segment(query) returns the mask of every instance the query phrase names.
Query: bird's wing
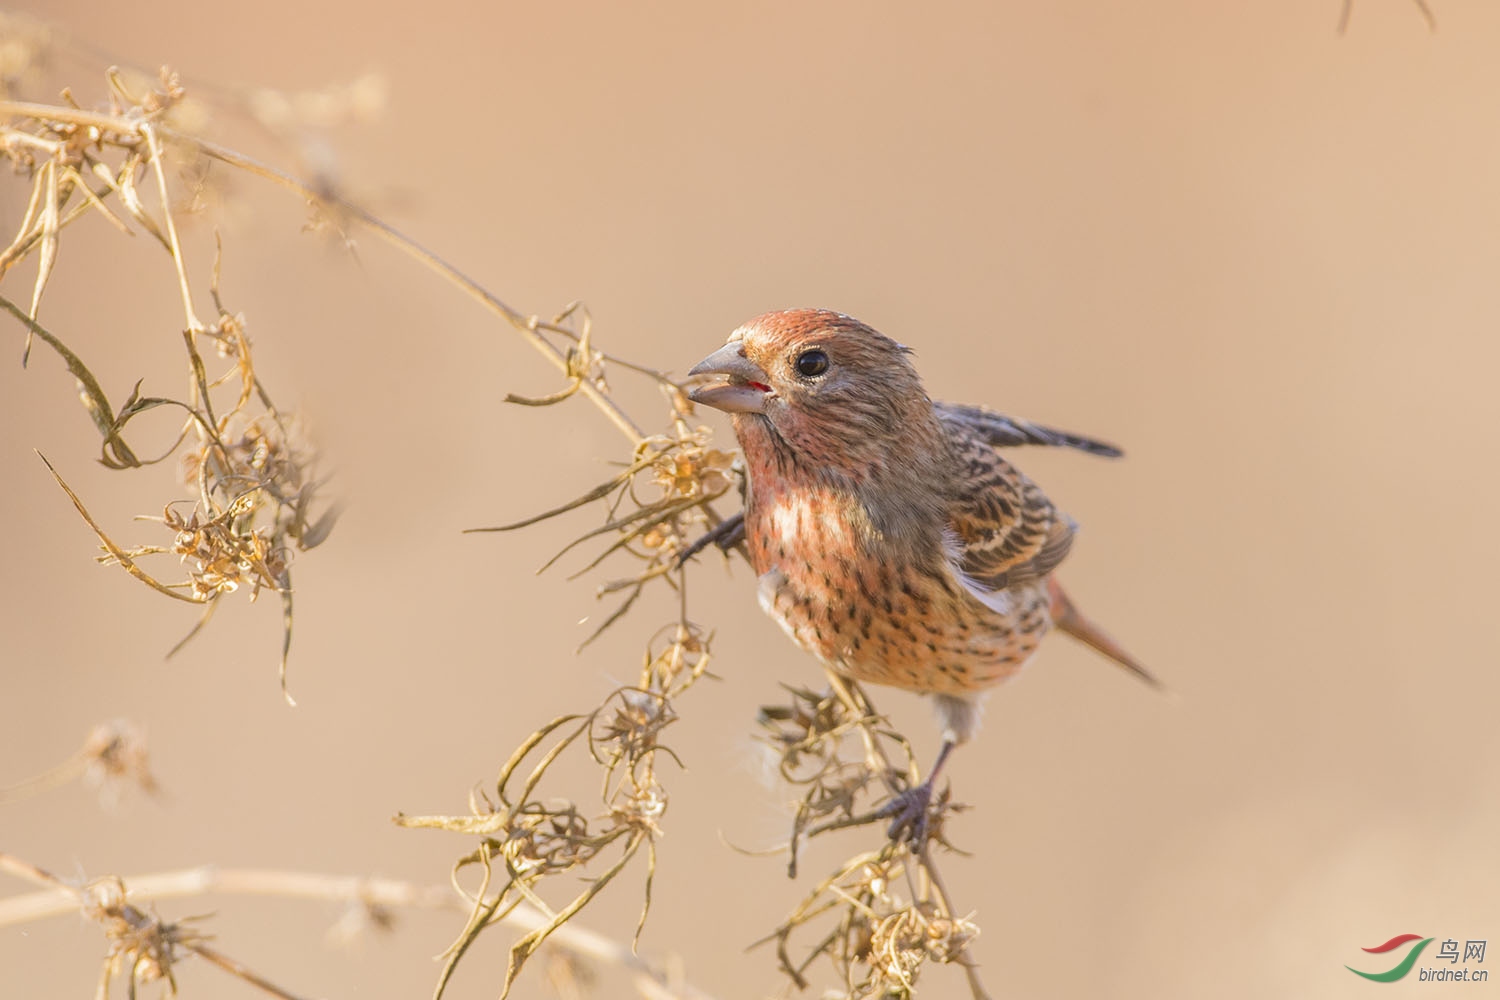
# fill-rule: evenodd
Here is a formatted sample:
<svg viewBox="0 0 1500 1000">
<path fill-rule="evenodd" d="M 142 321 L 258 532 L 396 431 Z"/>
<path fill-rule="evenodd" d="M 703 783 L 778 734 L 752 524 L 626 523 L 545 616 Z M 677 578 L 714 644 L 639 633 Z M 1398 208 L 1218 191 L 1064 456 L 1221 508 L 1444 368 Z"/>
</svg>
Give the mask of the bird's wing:
<svg viewBox="0 0 1500 1000">
<path fill-rule="evenodd" d="M 974 430 L 970 422 L 939 413 L 958 470 L 949 515 L 954 564 L 968 582 L 991 593 L 1047 575 L 1063 560 L 1072 545 L 1075 523 L 1056 508 L 1040 489 L 994 450 L 990 438 Z"/>
<path fill-rule="evenodd" d="M 951 432 L 961 430 L 979 438 L 994 448 L 1022 445 L 1036 445 L 1072 448 L 1102 457 L 1119 457 L 1124 453 L 1118 448 L 1105 442 L 1068 432 L 1046 427 L 1008 416 L 977 406 L 938 402 L 934 407 L 940 419 Z"/>
</svg>

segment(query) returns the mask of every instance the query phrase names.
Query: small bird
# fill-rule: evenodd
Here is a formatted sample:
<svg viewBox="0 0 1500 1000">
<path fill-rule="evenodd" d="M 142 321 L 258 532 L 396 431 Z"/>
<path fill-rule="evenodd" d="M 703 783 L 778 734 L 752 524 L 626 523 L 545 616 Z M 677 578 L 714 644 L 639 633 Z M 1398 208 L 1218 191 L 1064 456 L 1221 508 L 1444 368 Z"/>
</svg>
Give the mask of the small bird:
<svg viewBox="0 0 1500 1000">
<path fill-rule="evenodd" d="M 851 317 L 825 310 L 801 309 L 764 314 L 735 329 L 726 344 L 689 371 L 689 376 L 719 376 L 689 393 L 692 400 L 730 413 L 748 473 L 743 528 L 762 607 L 795 642 L 829 668 L 853 679 L 930 694 L 942 728 L 942 749 L 926 780 L 888 804 L 892 839 L 907 837 L 920 850 L 925 838 L 933 783 L 953 748 L 971 739 L 979 727 L 981 693 L 1019 672 L 1052 626 L 1071 634 L 1156 687 L 1156 679 L 1074 606 L 1052 574 L 1070 550 L 1077 525 L 995 449 L 1026 444 L 1067 447 L 1109 458 L 1122 453 L 1110 444 L 1004 416 L 984 408 L 930 401 L 906 348 Z"/>
</svg>

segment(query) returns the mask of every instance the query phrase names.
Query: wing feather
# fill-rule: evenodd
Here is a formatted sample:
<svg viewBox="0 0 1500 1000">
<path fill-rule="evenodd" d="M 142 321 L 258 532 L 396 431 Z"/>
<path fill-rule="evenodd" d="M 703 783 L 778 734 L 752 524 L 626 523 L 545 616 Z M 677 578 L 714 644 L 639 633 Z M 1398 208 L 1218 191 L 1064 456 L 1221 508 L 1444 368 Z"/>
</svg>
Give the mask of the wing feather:
<svg viewBox="0 0 1500 1000">
<path fill-rule="evenodd" d="M 959 486 L 949 511 L 955 564 L 965 581 L 992 593 L 1047 576 L 1069 552 L 1076 527 L 1073 521 L 1055 507 L 1042 490 L 994 450 L 1003 443 L 1059 443 L 1075 447 L 1074 440 L 1100 445 L 1084 439 L 1041 441 L 1039 428 L 1020 422 L 1009 422 L 1018 434 L 1030 435 L 1019 442 L 1005 430 L 1007 418 L 969 407 L 942 407 L 938 412 L 954 458 L 959 465 Z M 984 416 L 984 422 L 975 421 L 974 412 Z"/>
<path fill-rule="evenodd" d="M 951 431 L 960 429 L 979 438 L 994 448 L 1024 445 L 1036 445 L 1072 448 L 1101 457 L 1121 457 L 1123 451 L 1107 442 L 1040 425 L 998 413 L 979 406 L 937 402 L 934 407 L 940 419 Z"/>
</svg>

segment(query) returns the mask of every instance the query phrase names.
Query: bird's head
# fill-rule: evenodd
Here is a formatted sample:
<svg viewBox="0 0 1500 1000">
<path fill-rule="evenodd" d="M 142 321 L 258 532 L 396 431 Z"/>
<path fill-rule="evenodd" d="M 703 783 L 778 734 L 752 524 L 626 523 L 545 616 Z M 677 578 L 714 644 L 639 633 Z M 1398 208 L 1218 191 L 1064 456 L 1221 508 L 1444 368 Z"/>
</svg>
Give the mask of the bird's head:
<svg viewBox="0 0 1500 1000">
<path fill-rule="evenodd" d="M 825 310 L 800 309 L 763 314 L 734 330 L 727 344 L 690 370 L 689 375 L 722 377 L 690 392 L 692 400 L 734 414 L 761 417 L 787 443 L 817 459 L 847 454 L 847 446 L 893 437 L 913 427 L 912 420 L 925 413 L 930 421 L 931 407 L 906 348 L 851 317 Z"/>
<path fill-rule="evenodd" d="M 736 434 L 745 455 L 752 486 L 763 476 L 828 487 L 856 500 L 867 530 L 939 551 L 941 541 L 931 536 L 941 521 L 950 474 L 946 440 L 906 348 L 856 320 L 831 311 L 802 309 L 764 314 L 734 330 L 727 344 L 690 370 L 689 375 L 718 377 L 689 393 L 694 401 L 733 413 Z"/>
</svg>

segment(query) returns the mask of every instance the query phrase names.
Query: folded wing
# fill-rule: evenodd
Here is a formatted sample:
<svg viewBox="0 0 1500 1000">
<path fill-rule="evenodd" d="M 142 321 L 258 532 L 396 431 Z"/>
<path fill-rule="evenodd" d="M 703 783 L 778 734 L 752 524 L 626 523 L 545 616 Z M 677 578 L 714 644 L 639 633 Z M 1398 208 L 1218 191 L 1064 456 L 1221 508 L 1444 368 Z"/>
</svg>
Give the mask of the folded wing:
<svg viewBox="0 0 1500 1000">
<path fill-rule="evenodd" d="M 958 468 L 949 520 L 956 548 L 952 557 L 965 578 L 989 593 L 1045 577 L 1062 561 L 1070 549 L 1076 524 L 1053 505 L 1040 488 L 998 454 L 995 448 L 1011 444 L 1051 444 L 1078 448 L 1100 454 L 1118 454 L 1108 445 L 993 414 L 978 408 L 940 404 L 937 411 Z"/>
</svg>

